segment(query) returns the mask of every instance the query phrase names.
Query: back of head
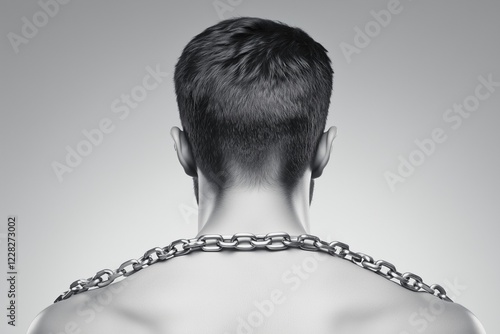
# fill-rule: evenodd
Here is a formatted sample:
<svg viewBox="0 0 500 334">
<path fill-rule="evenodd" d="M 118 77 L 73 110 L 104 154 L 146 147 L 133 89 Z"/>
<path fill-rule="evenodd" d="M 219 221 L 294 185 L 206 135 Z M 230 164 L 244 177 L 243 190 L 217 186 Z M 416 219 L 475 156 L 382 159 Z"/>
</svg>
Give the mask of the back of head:
<svg viewBox="0 0 500 334">
<path fill-rule="evenodd" d="M 332 88 L 333 71 L 326 50 L 302 30 L 274 21 L 256 18 L 243 17 L 221 21 L 194 37 L 184 49 L 175 69 L 175 87 L 182 126 L 190 143 L 197 166 L 210 181 L 220 188 L 238 184 L 254 186 L 265 184 L 292 187 L 305 171 L 314 153 L 319 139 L 325 127 Z"/>
</svg>

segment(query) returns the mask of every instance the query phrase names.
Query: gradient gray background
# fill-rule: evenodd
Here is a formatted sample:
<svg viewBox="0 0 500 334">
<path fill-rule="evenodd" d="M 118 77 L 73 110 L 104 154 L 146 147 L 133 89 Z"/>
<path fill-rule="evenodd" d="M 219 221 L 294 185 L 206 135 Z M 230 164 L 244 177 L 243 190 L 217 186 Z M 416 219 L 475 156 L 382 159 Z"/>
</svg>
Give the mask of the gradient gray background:
<svg viewBox="0 0 500 334">
<path fill-rule="evenodd" d="M 197 230 L 196 215 L 184 216 L 180 212 L 195 209 L 191 178 L 184 175 L 175 155 L 169 129 L 179 123 L 171 75 L 122 121 L 111 109 L 111 102 L 141 83 L 148 66 L 171 72 L 185 44 L 196 34 L 220 20 L 212 1 L 125 1 L 73 1 L 60 7 L 58 12 L 16 55 L 7 38 L 9 32 L 20 34 L 23 15 L 30 19 L 40 8 L 36 1 L 1 2 L 1 180 L 0 233 L 5 233 L 7 214 L 19 215 L 19 239 L 18 326 L 13 330 L 7 326 L 2 310 L 0 329 L 15 333 L 25 333 L 31 320 L 75 279 L 89 277 L 99 269 L 112 268 L 154 246 L 163 246 L 175 239 L 195 236 Z M 328 126 L 337 125 L 338 132 L 329 166 L 317 182 L 312 207 L 312 233 L 326 239 L 346 241 L 353 249 L 395 263 L 399 270 L 416 272 L 429 284 L 456 280 L 467 287 L 454 299 L 474 312 L 490 334 L 500 332 L 495 301 L 500 294 L 496 256 L 498 251 L 500 182 L 499 131 L 500 88 L 454 131 L 443 119 L 444 111 L 473 93 L 480 75 L 500 81 L 499 3 L 495 1 L 401 1 L 402 10 L 349 64 L 339 47 L 342 42 L 353 44 L 355 26 L 362 28 L 373 18 L 369 11 L 385 9 L 389 1 L 244 1 L 223 16 L 255 16 L 276 19 L 302 28 L 329 50 L 335 72 L 334 90 Z M 414 139 L 428 138 L 435 127 L 442 127 L 448 137 L 404 183 L 398 184 L 392 193 L 384 178 L 384 172 L 397 169 L 399 155 L 406 157 L 415 149 Z M 64 162 L 67 144 L 74 148 L 84 138 L 82 130 L 96 128 L 103 117 L 111 119 L 115 127 L 82 163 L 59 182 L 51 167 L 52 161 Z M 2 272 L 5 264 L 5 246 L 2 242 Z M 5 301 L 5 279 L 0 299 Z"/>
</svg>

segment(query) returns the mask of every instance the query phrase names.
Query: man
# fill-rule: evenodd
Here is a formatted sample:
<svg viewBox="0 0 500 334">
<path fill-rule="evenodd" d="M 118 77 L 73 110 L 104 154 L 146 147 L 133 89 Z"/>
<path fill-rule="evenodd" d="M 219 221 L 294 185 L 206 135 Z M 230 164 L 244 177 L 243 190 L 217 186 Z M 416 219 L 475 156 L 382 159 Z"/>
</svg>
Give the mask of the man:
<svg viewBox="0 0 500 334">
<path fill-rule="evenodd" d="M 332 88 L 333 71 L 326 50 L 303 31 L 277 22 L 255 18 L 240 18 L 222 21 L 196 36 L 185 48 L 176 66 L 175 86 L 183 131 L 175 126 L 171 131 L 179 161 L 186 174 L 193 178 L 196 197 L 199 205 L 199 236 L 216 241 L 206 245 L 201 237 L 192 244 L 209 248 L 236 248 L 239 241 L 248 248 L 271 245 L 261 238 L 271 232 L 285 232 L 292 236 L 305 235 L 309 229 L 309 211 L 313 190 L 313 180 L 321 175 L 328 162 L 336 132 L 335 126 L 324 132 Z M 123 268 L 133 265 L 132 275 L 118 282 L 65 297 L 43 311 L 34 321 L 28 333 L 228 333 L 368 333 L 372 334 L 435 333 L 485 333 L 479 321 L 466 308 L 427 293 L 414 292 L 341 258 L 324 252 L 307 252 L 297 247 L 297 240 L 281 236 L 272 239 L 291 246 L 281 251 L 251 251 L 193 252 L 185 256 L 140 267 L 141 261 L 125 262 Z M 253 238 L 247 234 L 217 240 L 218 235 L 229 236 L 243 232 L 262 236 Z M 358 261 L 368 261 L 367 267 L 376 265 L 368 258 L 358 255 Z M 154 254 L 166 255 L 172 248 Z M 153 252 L 142 257 L 144 262 Z"/>
</svg>

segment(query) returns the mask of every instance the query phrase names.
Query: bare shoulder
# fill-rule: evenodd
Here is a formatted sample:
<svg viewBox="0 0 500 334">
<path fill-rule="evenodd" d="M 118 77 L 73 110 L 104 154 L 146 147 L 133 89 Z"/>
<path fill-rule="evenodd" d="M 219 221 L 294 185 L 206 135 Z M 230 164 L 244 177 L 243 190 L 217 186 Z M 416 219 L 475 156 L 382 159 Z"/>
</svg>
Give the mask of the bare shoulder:
<svg viewBox="0 0 500 334">
<path fill-rule="evenodd" d="M 28 334 L 43 334 L 54 333 L 75 334 L 96 333 L 113 325 L 114 329 L 121 333 L 129 333 L 126 329 L 120 327 L 130 327 L 130 322 L 123 313 L 123 301 L 121 300 L 126 291 L 131 280 L 124 280 L 113 284 L 104 288 L 88 291 L 75 295 L 70 298 L 51 305 L 38 314 L 29 327 Z M 141 333 L 141 330 L 134 328 L 136 333 Z"/>
<path fill-rule="evenodd" d="M 484 334 L 485 330 L 475 315 L 460 304 L 446 301 L 425 292 L 414 292 L 369 271 L 344 261 L 331 266 L 331 272 L 327 277 L 332 277 L 336 270 L 343 273 L 342 281 L 337 280 L 332 292 L 337 296 L 340 303 L 334 305 L 334 323 L 345 330 L 340 333 L 384 333 L 411 334 L 415 333 L 438 334 Z M 338 290 L 337 286 L 342 286 L 343 290 Z M 342 294 L 345 290 L 348 294 Z"/>
<path fill-rule="evenodd" d="M 405 333 L 424 332 L 430 334 L 485 334 L 484 328 L 475 315 L 465 307 L 457 303 L 445 301 L 426 293 L 411 293 L 415 296 L 410 298 L 406 304 L 399 307 L 405 310 L 405 316 L 399 320 L 401 329 L 399 333 Z M 400 311 L 393 310 L 395 313 Z"/>
<path fill-rule="evenodd" d="M 76 334 L 81 332 L 80 326 L 76 320 L 76 310 L 75 299 L 60 302 L 49 306 L 39 313 L 32 322 L 28 330 L 27 334 L 36 334 L 59 333 Z"/>
</svg>

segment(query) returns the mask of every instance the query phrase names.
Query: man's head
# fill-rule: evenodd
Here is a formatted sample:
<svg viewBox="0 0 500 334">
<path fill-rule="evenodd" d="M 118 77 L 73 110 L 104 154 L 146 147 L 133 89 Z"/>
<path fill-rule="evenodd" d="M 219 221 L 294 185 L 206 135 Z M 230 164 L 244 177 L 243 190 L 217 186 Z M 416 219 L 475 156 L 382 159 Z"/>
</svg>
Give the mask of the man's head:
<svg viewBox="0 0 500 334">
<path fill-rule="evenodd" d="M 236 185 L 256 186 L 265 184 L 289 189 L 293 188 L 313 159 L 318 144 L 325 127 L 332 89 L 333 71 L 326 50 L 300 29 L 270 20 L 243 17 L 223 21 L 207 29 L 192 39 L 184 49 L 175 69 L 175 87 L 182 126 L 188 140 L 196 166 L 211 183 L 220 190 Z M 197 189 L 197 173 L 192 174 Z"/>
</svg>

